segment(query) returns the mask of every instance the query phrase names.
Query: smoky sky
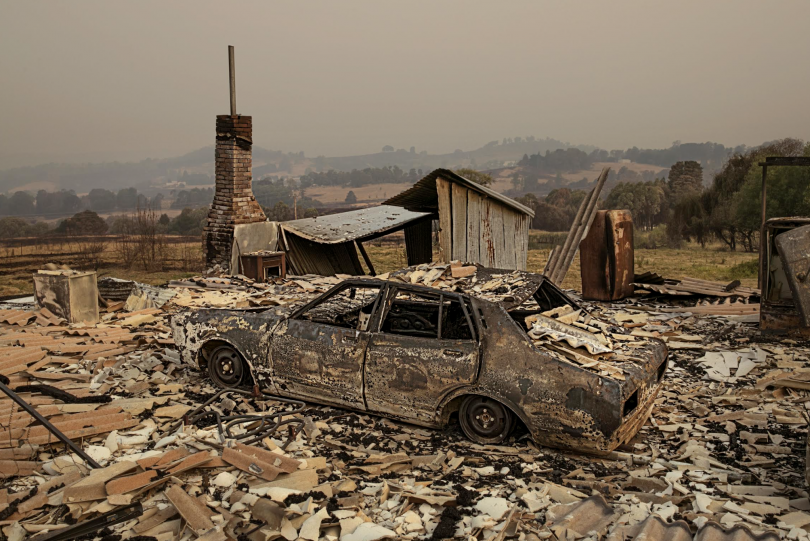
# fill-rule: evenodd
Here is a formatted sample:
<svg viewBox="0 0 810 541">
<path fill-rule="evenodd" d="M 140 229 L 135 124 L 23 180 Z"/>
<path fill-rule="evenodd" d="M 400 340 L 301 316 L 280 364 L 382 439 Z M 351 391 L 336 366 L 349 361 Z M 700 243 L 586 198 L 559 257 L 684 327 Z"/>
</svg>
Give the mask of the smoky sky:
<svg viewBox="0 0 810 541">
<path fill-rule="evenodd" d="M 661 1 L 362 1 L 298 2 L 152 1 L 3 1 L 0 10 L 0 114 L 0 169 L 28 162 L 167 157 L 213 144 L 215 115 L 228 113 L 227 44 L 236 46 L 237 112 L 253 116 L 255 144 L 264 148 L 331 156 L 378 152 L 383 145 L 436 152 L 475 148 L 497 138 L 534 135 L 607 148 L 668 147 L 674 140 L 754 144 L 781 137 L 810 138 L 810 70 L 808 66 L 810 1 Z"/>
</svg>

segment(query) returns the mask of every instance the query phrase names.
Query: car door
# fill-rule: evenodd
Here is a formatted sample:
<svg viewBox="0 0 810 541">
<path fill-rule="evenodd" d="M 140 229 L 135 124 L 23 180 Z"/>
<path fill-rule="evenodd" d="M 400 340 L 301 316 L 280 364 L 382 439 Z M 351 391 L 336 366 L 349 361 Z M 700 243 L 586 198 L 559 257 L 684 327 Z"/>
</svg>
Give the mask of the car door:
<svg viewBox="0 0 810 541">
<path fill-rule="evenodd" d="M 468 301 L 458 295 L 433 293 L 398 286 L 390 288 L 383 312 L 380 317 L 379 332 L 372 333 L 366 354 L 365 377 L 365 396 L 368 409 L 401 417 L 430 423 L 435 420 L 436 410 L 444 396 L 453 390 L 475 382 L 479 366 L 479 347 Z"/>
<path fill-rule="evenodd" d="M 273 382 L 279 394 L 316 402 L 361 409 L 365 409 L 363 397 L 363 363 L 370 336 L 368 325 L 377 307 L 381 285 L 340 284 L 304 307 L 278 326 L 271 339 L 270 354 Z"/>
<path fill-rule="evenodd" d="M 810 281 L 808 277 L 810 273 L 810 224 L 781 233 L 775 237 L 775 243 L 793 299 L 794 304 L 799 312 L 804 326 L 810 326 Z"/>
</svg>

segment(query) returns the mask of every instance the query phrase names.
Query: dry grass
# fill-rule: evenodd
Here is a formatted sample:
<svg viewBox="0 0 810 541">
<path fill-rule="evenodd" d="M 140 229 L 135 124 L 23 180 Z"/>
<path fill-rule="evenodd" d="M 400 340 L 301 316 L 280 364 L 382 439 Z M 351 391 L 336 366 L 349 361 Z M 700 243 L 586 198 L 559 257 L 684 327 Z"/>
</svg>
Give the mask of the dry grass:
<svg viewBox="0 0 810 541">
<path fill-rule="evenodd" d="M 135 280 L 152 285 L 162 284 L 172 279 L 189 277 L 200 273 L 202 257 L 201 243 L 182 242 L 169 244 L 166 270 L 158 272 L 149 272 L 134 268 L 123 268 L 119 262 L 111 241 L 104 242 L 98 257 L 88 258 L 86 254 L 88 246 L 86 242 L 64 242 L 41 243 L 32 246 L 0 247 L 0 296 L 33 294 L 32 274 L 48 263 L 67 265 L 72 268 L 82 270 L 97 270 L 99 276 L 113 276 L 118 278 Z"/>
<path fill-rule="evenodd" d="M 723 251 L 718 244 L 704 249 L 697 245 L 690 245 L 682 249 L 635 250 L 635 272 L 653 271 L 669 278 L 691 277 L 725 282 L 740 278 L 743 285 L 755 287 L 757 254 Z M 79 242 L 46 245 L 28 246 L 21 248 L 0 248 L 0 296 L 27 294 L 33 293 L 31 275 L 47 263 L 66 264 L 74 268 L 82 268 L 81 262 L 88 259 L 81 254 Z M 167 270 L 160 272 L 147 272 L 142 270 L 122 268 L 116 261 L 111 243 L 107 243 L 101 255 L 98 270 L 99 276 L 113 276 L 155 285 L 165 283 L 170 280 L 189 277 L 199 273 L 200 268 L 194 268 L 192 262 L 201 258 L 200 243 L 171 243 Z M 402 233 L 392 238 L 365 244 L 366 248 L 378 275 L 408 266 Z M 550 249 L 543 241 L 561 236 L 532 231 L 532 244 L 535 248 L 528 250 L 528 271 L 542 272 Z M 580 290 L 579 256 L 574 261 L 563 283 L 563 287 Z"/>
<path fill-rule="evenodd" d="M 353 188 L 349 187 L 331 186 L 314 186 L 305 190 L 305 195 L 326 204 L 337 203 L 344 203 L 346 196 L 349 191 L 353 191 L 357 197 L 358 203 L 366 203 L 379 201 L 383 201 L 406 190 L 413 185 L 409 183 L 381 183 Z"/>
<path fill-rule="evenodd" d="M 708 280 L 726 282 L 738 279 L 746 286 L 755 287 L 757 279 L 756 270 L 757 254 L 723 251 L 720 245 L 712 245 L 704 249 L 696 244 L 691 244 L 682 249 L 636 249 L 635 254 L 635 273 L 651 271 L 668 278 L 679 278 L 690 277 Z M 380 243 L 376 245 L 367 246 L 367 251 L 378 273 L 383 273 L 401 268 L 407 264 L 404 244 Z M 544 246 L 540 239 L 560 237 L 564 240 L 565 234 L 558 235 L 532 231 L 532 245 L 540 247 L 528 250 L 527 270 L 538 273 L 542 272 L 550 251 L 550 246 Z M 563 283 L 563 287 L 577 290 L 581 289 L 579 258 L 577 254 Z"/>
</svg>

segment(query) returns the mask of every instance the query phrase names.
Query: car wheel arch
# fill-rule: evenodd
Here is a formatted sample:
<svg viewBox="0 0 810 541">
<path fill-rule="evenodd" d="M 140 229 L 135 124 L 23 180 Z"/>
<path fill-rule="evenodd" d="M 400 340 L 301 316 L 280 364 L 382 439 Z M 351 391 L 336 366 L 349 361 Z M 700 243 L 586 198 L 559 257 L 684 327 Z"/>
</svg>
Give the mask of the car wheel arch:
<svg viewBox="0 0 810 541">
<path fill-rule="evenodd" d="M 245 352 L 231 340 L 220 336 L 213 336 L 206 339 L 198 350 L 196 362 L 198 367 L 201 371 L 206 371 L 209 358 L 211 354 L 219 347 L 226 346 L 233 348 L 238 353 L 248 369 L 249 375 L 252 381 L 256 383 L 256 372 L 253 364 L 245 354 Z"/>
<path fill-rule="evenodd" d="M 480 396 L 488 398 L 501 404 L 511 411 L 518 422 L 522 423 L 528 432 L 532 434 L 531 426 L 525 412 L 510 400 L 489 391 L 483 389 L 473 388 L 464 388 L 455 391 L 444 398 L 440 406 L 438 416 L 440 427 L 448 426 L 451 415 L 458 412 L 464 399 L 469 396 Z"/>
</svg>

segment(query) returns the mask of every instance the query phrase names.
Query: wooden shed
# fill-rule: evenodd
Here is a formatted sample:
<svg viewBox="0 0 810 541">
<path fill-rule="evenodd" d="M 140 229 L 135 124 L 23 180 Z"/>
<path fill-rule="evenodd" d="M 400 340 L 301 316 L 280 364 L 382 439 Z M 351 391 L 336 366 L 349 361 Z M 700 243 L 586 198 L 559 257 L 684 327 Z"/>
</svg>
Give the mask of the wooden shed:
<svg viewBox="0 0 810 541">
<path fill-rule="evenodd" d="M 526 270 L 529 226 L 534 213 L 531 209 L 485 186 L 480 185 L 446 169 L 437 169 L 420 180 L 411 188 L 389 199 L 385 204 L 399 206 L 411 211 L 433 213 L 438 219 L 439 243 L 439 261 L 446 262 L 457 260 L 479 264 L 492 268 Z M 405 230 L 406 239 L 418 236 L 419 245 L 430 247 L 430 231 L 424 227 Z M 429 256 L 411 260 L 409 252 L 409 265 L 430 261 Z"/>
</svg>

